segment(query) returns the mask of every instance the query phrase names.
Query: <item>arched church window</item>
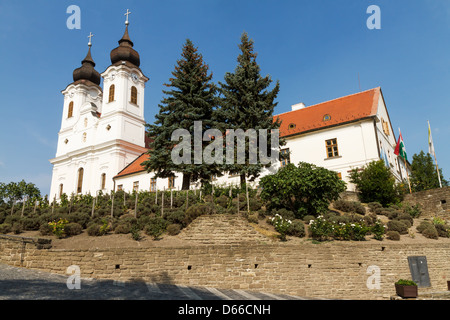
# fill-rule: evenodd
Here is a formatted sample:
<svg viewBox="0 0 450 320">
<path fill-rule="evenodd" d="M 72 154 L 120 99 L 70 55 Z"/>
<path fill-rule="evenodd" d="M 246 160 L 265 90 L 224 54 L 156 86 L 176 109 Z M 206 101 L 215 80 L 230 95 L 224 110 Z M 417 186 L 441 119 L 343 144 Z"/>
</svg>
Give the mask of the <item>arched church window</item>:
<svg viewBox="0 0 450 320">
<path fill-rule="evenodd" d="M 106 179 L 106 174 L 104 173 L 102 173 L 101 178 L 101 188 L 102 190 L 105 189 Z"/>
<path fill-rule="evenodd" d="M 72 100 L 69 104 L 68 111 L 68 118 L 71 118 L 73 115 L 73 102 Z"/>
<path fill-rule="evenodd" d="M 60 199 L 63 193 L 63 185 L 62 182 L 59 186 L 59 197 Z"/>
<path fill-rule="evenodd" d="M 134 86 L 132 86 L 131 89 L 131 97 L 130 102 L 134 104 L 137 104 L 137 88 Z"/>
<path fill-rule="evenodd" d="M 78 173 L 78 178 L 77 189 L 77 193 L 82 193 L 82 189 L 83 179 L 84 170 L 83 168 L 79 168 Z"/>
<path fill-rule="evenodd" d="M 108 102 L 110 102 L 114 101 L 115 90 L 115 86 L 113 83 L 109 88 L 109 98 Z"/>
</svg>

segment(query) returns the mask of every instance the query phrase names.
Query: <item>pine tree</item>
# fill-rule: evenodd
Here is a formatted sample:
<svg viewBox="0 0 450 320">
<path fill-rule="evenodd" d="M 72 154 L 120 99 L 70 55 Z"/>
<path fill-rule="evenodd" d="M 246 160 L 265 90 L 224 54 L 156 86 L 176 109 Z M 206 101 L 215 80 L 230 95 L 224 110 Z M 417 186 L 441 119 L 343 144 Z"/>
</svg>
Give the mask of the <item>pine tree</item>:
<svg viewBox="0 0 450 320">
<path fill-rule="evenodd" d="M 279 120 L 273 121 L 273 115 L 274 109 L 277 104 L 274 101 L 278 94 L 280 86 L 278 80 L 273 90 L 266 90 L 272 82 L 271 76 L 267 75 L 263 78 L 260 74 L 260 68 L 256 61 L 257 53 L 254 52 L 254 41 L 250 39 L 245 31 L 241 37 L 241 42 L 239 45 L 241 52 L 237 59 L 238 64 L 235 69 L 234 73 L 227 72 L 224 77 L 225 83 L 219 82 L 221 97 L 220 107 L 217 111 L 217 119 L 222 130 L 229 129 L 235 130 L 240 129 L 245 131 L 249 129 L 278 129 L 280 125 Z M 240 178 L 241 188 L 245 185 L 247 178 L 253 180 L 258 177 L 264 165 L 258 160 L 256 164 L 249 164 L 248 147 L 248 138 L 246 144 L 246 149 L 245 164 L 240 164 L 236 161 L 232 164 L 227 164 L 223 166 L 224 170 L 233 174 L 239 174 Z M 282 140 L 279 145 L 283 145 Z M 270 142 L 270 133 L 268 139 Z"/>
<path fill-rule="evenodd" d="M 182 190 L 188 190 L 191 180 L 196 181 L 200 179 L 204 181 L 209 180 L 211 176 L 219 173 L 218 165 L 203 164 L 196 164 L 192 160 L 190 164 L 174 164 L 171 158 L 171 153 L 178 141 L 171 141 L 172 133 L 177 129 L 187 129 L 193 138 L 194 131 L 194 121 L 202 121 L 202 131 L 214 127 L 213 112 L 217 102 L 216 92 L 217 88 L 212 81 L 212 73 L 208 74 L 209 68 L 204 62 L 202 56 L 194 46 L 191 40 L 187 39 L 183 47 L 181 56 L 176 65 L 168 84 L 164 84 L 171 90 L 163 90 L 165 96 L 159 105 L 159 112 L 156 116 L 155 124 L 147 124 L 147 134 L 151 139 L 150 148 L 148 152 L 150 157 L 143 164 L 148 172 L 155 171 L 155 177 L 166 178 L 172 176 L 177 172 L 183 172 L 183 179 Z M 204 142 L 202 147 L 208 144 Z M 193 159 L 193 153 L 190 158 Z"/>
</svg>

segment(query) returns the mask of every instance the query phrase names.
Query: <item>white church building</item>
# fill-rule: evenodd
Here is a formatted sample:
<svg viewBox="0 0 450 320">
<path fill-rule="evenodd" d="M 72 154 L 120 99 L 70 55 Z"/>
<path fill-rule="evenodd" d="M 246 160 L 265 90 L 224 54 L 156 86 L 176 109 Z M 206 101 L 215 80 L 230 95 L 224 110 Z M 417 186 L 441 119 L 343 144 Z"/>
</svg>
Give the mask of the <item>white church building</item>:
<svg viewBox="0 0 450 320">
<path fill-rule="evenodd" d="M 120 190 L 145 190 L 150 191 L 174 189 L 181 189 L 182 173 L 177 174 L 173 179 L 154 178 L 152 173 L 147 173 L 141 163 L 148 159 L 148 139 L 145 134 L 144 103 L 145 84 L 149 80 L 140 69 L 140 57 L 128 35 L 128 18 L 125 31 L 116 48 L 110 52 L 111 64 L 102 74 L 97 72 L 91 54 L 91 42 L 87 55 L 82 61 L 82 65 L 73 71 L 73 82 L 62 91 L 64 99 L 56 156 L 49 161 L 54 165 L 49 198 L 59 199 L 62 194 L 96 194 L 100 189 L 104 193 Z M 348 184 L 348 190 L 354 190 L 354 186 L 348 181 L 351 169 L 360 168 L 375 160 L 383 159 L 399 182 L 406 178 L 406 169 L 403 161 L 394 154 L 396 139 L 382 92 L 380 87 L 310 106 L 301 103 L 292 106 L 292 111 L 273 116 L 281 120 L 280 135 L 287 140 L 281 151 L 289 153 L 289 159 L 281 161 L 262 172 L 261 176 L 275 172 L 289 162 L 297 164 L 302 160 L 334 171 Z M 233 184 L 238 185 L 241 177 L 225 175 L 214 180 L 217 185 Z M 99 85 L 103 77 L 103 88 Z"/>
</svg>

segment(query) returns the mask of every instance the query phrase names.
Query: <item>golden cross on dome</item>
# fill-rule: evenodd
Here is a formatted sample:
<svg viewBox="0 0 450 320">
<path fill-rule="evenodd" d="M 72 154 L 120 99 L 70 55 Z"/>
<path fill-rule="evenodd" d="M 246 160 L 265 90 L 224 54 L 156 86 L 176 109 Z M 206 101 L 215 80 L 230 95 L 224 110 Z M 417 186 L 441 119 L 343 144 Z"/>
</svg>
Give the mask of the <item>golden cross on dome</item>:
<svg viewBox="0 0 450 320">
<path fill-rule="evenodd" d="M 126 15 L 126 20 L 125 24 L 128 25 L 129 24 L 128 17 L 130 13 L 131 15 L 131 13 L 128 8 L 127 11 L 124 15 Z"/>
</svg>

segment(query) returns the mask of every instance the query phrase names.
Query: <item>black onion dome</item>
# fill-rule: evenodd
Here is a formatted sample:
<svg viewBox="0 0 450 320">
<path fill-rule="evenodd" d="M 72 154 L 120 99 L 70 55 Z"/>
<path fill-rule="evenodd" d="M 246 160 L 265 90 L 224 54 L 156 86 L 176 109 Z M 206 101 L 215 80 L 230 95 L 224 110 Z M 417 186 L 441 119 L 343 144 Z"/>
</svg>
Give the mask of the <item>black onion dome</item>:
<svg viewBox="0 0 450 320">
<path fill-rule="evenodd" d="M 133 43 L 130 39 L 128 32 L 128 25 L 127 25 L 123 36 L 118 42 L 119 46 L 111 51 L 110 55 L 111 63 L 115 64 L 121 61 L 126 61 L 138 67 L 139 67 L 140 63 L 140 57 L 137 51 L 133 49 Z"/>
<path fill-rule="evenodd" d="M 73 81 L 75 82 L 81 80 L 88 80 L 97 85 L 100 85 L 101 77 L 99 73 L 94 69 L 96 63 L 92 60 L 90 45 L 89 48 L 88 52 L 86 56 L 83 60 L 82 62 L 82 66 L 74 70 L 73 75 Z"/>
</svg>

